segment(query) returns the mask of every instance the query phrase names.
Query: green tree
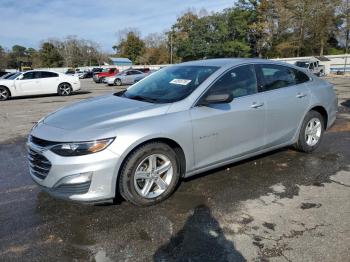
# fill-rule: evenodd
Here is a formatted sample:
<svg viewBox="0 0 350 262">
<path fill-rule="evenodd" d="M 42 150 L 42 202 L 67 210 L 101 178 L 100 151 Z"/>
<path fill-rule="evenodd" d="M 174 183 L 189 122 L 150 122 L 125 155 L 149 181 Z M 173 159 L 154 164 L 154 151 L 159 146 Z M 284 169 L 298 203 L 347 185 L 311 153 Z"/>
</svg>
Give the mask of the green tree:
<svg viewBox="0 0 350 262">
<path fill-rule="evenodd" d="M 58 50 L 52 43 L 48 42 L 44 42 L 43 44 L 42 42 L 41 48 L 39 52 L 41 60 L 41 63 L 43 67 L 59 67 L 63 65 L 63 59 Z"/>
<path fill-rule="evenodd" d="M 177 22 L 172 26 L 172 30 L 169 33 L 172 37 L 174 47 L 177 57 L 184 61 L 197 59 L 221 57 L 245 57 L 250 55 L 251 51 L 249 44 L 247 33 L 248 29 L 248 20 L 246 19 L 249 14 L 247 12 L 236 7 L 236 8 L 227 9 L 222 13 L 216 13 L 201 17 L 191 11 L 178 18 Z"/>
<path fill-rule="evenodd" d="M 26 48 L 26 47 L 18 45 L 14 45 L 12 48 L 11 52 L 8 55 L 8 67 L 11 68 L 17 68 L 20 66 L 20 62 L 28 62 L 29 60 L 28 54 Z"/>
<path fill-rule="evenodd" d="M 130 31 L 126 33 L 126 36 L 121 39 L 120 40 L 119 44 L 115 45 L 114 48 L 116 50 L 116 54 L 119 56 L 128 58 L 134 63 L 139 63 L 140 61 L 141 56 L 144 54 L 145 50 L 145 44 L 144 42 L 135 31 Z"/>
<path fill-rule="evenodd" d="M 0 70 L 6 69 L 7 67 L 7 55 L 5 50 L 0 44 Z"/>
</svg>

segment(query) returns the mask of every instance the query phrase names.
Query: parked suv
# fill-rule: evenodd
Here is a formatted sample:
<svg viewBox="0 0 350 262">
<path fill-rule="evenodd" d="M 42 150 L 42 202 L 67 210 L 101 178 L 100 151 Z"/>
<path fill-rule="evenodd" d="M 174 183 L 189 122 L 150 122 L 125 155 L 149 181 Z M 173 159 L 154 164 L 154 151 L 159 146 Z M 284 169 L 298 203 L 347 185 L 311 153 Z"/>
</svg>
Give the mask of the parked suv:
<svg viewBox="0 0 350 262">
<path fill-rule="evenodd" d="M 324 65 L 320 65 L 318 60 L 313 60 L 309 59 L 311 60 L 301 60 L 296 62 L 295 65 L 299 67 L 305 68 L 311 72 L 312 73 L 318 76 L 323 76 L 325 73 L 325 67 Z"/>
<path fill-rule="evenodd" d="M 57 197 L 84 202 L 102 202 L 112 200 L 118 191 L 127 200 L 137 205 L 146 206 L 160 202 L 171 195 L 182 178 L 190 176 L 279 148 L 293 145 L 297 149 L 303 152 L 312 152 L 320 145 L 324 131 L 335 122 L 337 107 L 337 98 L 331 84 L 293 65 L 261 59 L 209 59 L 169 66 L 154 73 L 124 91 L 83 101 L 59 110 L 42 119 L 33 127 L 27 143 L 30 175 L 45 190 Z"/>
</svg>

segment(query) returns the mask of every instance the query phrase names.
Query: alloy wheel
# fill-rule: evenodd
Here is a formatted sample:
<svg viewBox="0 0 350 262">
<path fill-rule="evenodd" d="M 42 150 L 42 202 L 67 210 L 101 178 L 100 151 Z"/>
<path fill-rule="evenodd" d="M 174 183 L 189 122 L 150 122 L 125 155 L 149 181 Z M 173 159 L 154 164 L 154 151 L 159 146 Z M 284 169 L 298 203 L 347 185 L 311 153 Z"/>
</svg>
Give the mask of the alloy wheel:
<svg viewBox="0 0 350 262">
<path fill-rule="evenodd" d="M 153 154 L 148 156 L 142 160 L 136 169 L 134 176 L 134 186 L 138 194 L 145 198 L 153 198 L 157 197 L 166 191 L 170 184 L 172 180 L 173 176 L 173 166 L 169 158 L 162 154 Z"/>
<path fill-rule="evenodd" d="M 321 121 L 317 118 L 313 118 L 307 123 L 305 131 L 305 140 L 307 145 L 309 146 L 313 146 L 317 144 L 320 139 L 322 130 L 322 126 Z"/>
<path fill-rule="evenodd" d="M 61 95 L 65 96 L 70 94 L 71 92 L 71 88 L 69 84 L 61 84 L 59 88 L 60 92 Z"/>
<path fill-rule="evenodd" d="M 9 92 L 6 88 L 0 87 L 0 100 L 2 101 L 7 100 L 9 96 Z"/>
</svg>

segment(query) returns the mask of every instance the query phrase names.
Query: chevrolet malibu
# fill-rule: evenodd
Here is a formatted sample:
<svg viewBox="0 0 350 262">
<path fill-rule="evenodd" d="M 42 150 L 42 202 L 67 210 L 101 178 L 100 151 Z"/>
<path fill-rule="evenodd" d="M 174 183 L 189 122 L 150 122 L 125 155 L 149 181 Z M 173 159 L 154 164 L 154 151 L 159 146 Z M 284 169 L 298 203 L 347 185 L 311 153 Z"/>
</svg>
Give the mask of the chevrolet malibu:
<svg viewBox="0 0 350 262">
<path fill-rule="evenodd" d="M 62 96 L 66 96 L 71 94 L 71 93 L 80 89 L 80 82 L 78 77 L 69 76 L 67 75 L 49 71 L 29 71 L 25 72 L 21 72 L 15 73 L 9 77 L 5 79 L 0 79 L 0 101 L 9 99 L 11 97 L 34 95 L 49 94 L 57 94 Z"/>
<path fill-rule="evenodd" d="M 336 119 L 337 99 L 332 85 L 301 69 L 289 64 L 259 59 L 213 59 L 201 61 L 188 62 L 164 68 L 130 87 L 126 91 L 82 101 L 59 110 L 45 117 L 34 126 L 28 139 L 28 154 L 31 178 L 45 190 L 56 197 L 83 202 L 104 202 L 112 200 L 118 192 L 127 200 L 137 205 L 146 206 L 160 202 L 172 194 L 181 178 L 190 176 L 279 148 L 293 145 L 297 149 L 303 152 L 312 152 L 320 145 L 324 131 L 332 125 Z"/>
</svg>

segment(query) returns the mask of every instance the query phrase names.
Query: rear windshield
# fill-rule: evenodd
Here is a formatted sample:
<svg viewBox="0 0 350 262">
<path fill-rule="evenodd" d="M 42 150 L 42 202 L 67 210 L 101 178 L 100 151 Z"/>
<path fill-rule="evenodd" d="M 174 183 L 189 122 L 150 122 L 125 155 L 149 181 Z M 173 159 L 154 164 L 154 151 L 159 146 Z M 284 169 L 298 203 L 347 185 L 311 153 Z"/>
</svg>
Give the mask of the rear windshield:
<svg viewBox="0 0 350 262">
<path fill-rule="evenodd" d="M 22 74 L 20 73 L 16 73 L 12 75 L 5 79 L 13 80 L 19 76 L 20 75 Z"/>
</svg>

